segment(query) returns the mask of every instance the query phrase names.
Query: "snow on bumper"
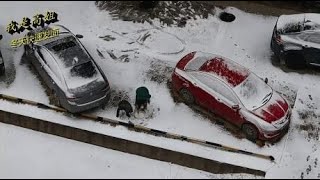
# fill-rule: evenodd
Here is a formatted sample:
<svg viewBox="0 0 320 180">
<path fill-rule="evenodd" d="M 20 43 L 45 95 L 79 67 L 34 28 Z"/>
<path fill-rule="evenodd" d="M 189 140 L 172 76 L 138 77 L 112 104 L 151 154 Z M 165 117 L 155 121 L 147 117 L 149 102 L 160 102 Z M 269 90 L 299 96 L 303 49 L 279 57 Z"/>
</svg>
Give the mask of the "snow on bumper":
<svg viewBox="0 0 320 180">
<path fill-rule="evenodd" d="M 261 134 L 262 132 L 262 139 L 272 139 L 280 136 L 284 134 L 288 128 L 290 123 L 291 115 L 291 109 L 288 109 L 288 111 L 286 115 L 281 119 L 277 121 L 272 122 L 270 128 L 266 129 L 262 129 Z"/>
<path fill-rule="evenodd" d="M 104 96 L 94 101 L 88 103 L 82 104 L 76 104 L 69 101 L 66 102 L 69 102 L 65 105 L 69 112 L 74 113 L 76 113 L 84 111 L 95 108 L 96 107 L 106 104 L 109 100 L 111 96 L 110 91 L 110 89 Z"/>
</svg>

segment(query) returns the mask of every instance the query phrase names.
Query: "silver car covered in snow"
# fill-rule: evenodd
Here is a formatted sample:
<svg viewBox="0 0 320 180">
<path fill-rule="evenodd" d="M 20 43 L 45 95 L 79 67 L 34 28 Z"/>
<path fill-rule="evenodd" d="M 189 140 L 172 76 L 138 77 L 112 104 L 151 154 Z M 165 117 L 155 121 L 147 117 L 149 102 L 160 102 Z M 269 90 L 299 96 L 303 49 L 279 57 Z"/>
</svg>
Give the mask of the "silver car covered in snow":
<svg viewBox="0 0 320 180">
<path fill-rule="evenodd" d="M 106 76 L 79 40 L 77 39 L 82 37 L 82 35 L 75 35 L 69 30 L 63 26 L 59 25 L 37 29 L 28 33 L 29 36 L 34 35 L 39 32 L 55 28 L 59 28 L 59 35 L 55 37 L 46 40 L 25 45 L 25 59 L 31 62 L 31 63 L 49 90 L 50 100 L 52 104 L 63 107 L 70 112 L 76 113 L 91 109 L 95 107 L 102 106 L 106 104 L 110 98 L 110 88 Z"/>
</svg>

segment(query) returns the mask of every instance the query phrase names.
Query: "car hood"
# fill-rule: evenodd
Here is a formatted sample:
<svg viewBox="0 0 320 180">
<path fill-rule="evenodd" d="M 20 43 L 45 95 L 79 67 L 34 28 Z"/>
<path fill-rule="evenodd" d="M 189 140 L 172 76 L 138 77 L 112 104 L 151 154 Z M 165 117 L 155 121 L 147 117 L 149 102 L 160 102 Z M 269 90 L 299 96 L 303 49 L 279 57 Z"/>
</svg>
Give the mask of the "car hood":
<svg viewBox="0 0 320 180">
<path fill-rule="evenodd" d="M 271 98 L 266 104 L 261 107 L 251 112 L 265 121 L 269 123 L 276 121 L 282 118 L 287 114 L 289 107 L 289 106 L 286 100 L 278 94 L 279 93 L 274 92 Z"/>
</svg>

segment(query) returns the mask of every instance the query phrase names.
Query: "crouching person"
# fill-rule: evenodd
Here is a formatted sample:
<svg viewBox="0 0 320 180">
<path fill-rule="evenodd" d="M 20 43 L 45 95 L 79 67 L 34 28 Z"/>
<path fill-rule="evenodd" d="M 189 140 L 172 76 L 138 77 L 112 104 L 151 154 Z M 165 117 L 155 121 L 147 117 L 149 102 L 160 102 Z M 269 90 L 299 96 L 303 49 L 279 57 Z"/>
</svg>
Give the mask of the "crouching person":
<svg viewBox="0 0 320 180">
<path fill-rule="evenodd" d="M 147 109 L 147 107 L 150 102 L 151 95 L 149 94 L 149 90 L 145 87 L 140 87 L 136 89 L 136 94 L 135 107 L 136 113 L 145 112 Z"/>
<path fill-rule="evenodd" d="M 120 117 L 121 114 L 119 114 L 123 111 L 124 111 L 127 117 L 130 118 L 132 113 L 133 113 L 133 109 L 130 103 L 126 100 L 123 100 L 119 102 L 117 112 L 116 117 Z"/>
</svg>

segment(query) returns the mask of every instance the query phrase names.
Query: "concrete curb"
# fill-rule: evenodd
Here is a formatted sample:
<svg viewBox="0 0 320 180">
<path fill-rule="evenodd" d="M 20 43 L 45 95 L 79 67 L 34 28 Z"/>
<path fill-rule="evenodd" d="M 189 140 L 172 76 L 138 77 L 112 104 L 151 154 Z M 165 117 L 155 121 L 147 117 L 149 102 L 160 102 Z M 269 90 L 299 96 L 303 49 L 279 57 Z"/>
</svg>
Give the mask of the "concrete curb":
<svg viewBox="0 0 320 180">
<path fill-rule="evenodd" d="M 216 161 L 183 153 L 162 148 L 118 138 L 85 130 L 76 128 L 43 120 L 29 117 L 8 112 L 0 110 L 0 122 L 17 126 L 37 131 L 70 139 L 94 145 L 119 151 L 161 161 L 173 163 L 179 165 L 204 171 L 217 174 L 236 173 L 242 173 L 251 174 L 265 177 L 265 171 L 257 170 Z"/>
</svg>

